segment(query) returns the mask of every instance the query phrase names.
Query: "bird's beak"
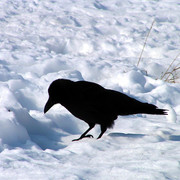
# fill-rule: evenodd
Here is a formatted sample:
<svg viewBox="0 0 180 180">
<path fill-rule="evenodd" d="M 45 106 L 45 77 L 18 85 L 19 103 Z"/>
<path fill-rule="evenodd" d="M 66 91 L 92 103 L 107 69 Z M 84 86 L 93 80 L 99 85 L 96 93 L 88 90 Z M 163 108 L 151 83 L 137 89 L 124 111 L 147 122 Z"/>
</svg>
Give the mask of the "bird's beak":
<svg viewBox="0 0 180 180">
<path fill-rule="evenodd" d="M 54 104 L 54 102 L 50 99 L 52 98 L 49 98 L 44 108 L 44 113 L 46 113 Z"/>
</svg>

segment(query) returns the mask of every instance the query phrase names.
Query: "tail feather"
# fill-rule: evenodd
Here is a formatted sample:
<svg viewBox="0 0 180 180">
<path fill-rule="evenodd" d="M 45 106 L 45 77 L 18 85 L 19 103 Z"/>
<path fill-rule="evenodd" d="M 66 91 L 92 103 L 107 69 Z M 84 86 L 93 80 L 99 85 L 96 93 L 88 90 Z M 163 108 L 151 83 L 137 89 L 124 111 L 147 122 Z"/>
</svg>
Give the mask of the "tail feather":
<svg viewBox="0 0 180 180">
<path fill-rule="evenodd" d="M 165 109 L 160 109 L 156 106 L 151 104 L 145 103 L 143 103 L 142 108 L 142 113 L 148 114 L 163 115 L 168 115 L 168 112 L 167 111 L 169 110 Z"/>
</svg>

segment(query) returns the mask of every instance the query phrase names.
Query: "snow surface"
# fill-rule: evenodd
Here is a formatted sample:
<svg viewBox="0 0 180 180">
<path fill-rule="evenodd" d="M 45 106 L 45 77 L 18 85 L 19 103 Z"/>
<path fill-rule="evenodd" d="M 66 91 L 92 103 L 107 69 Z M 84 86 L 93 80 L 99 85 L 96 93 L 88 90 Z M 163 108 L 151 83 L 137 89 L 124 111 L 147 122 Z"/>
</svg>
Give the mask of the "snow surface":
<svg viewBox="0 0 180 180">
<path fill-rule="evenodd" d="M 89 1 L 81 0 L 68 0 L 64 1 L 54 0 L 0 0 L 0 113 L 0 179 L 40 179 L 47 180 L 51 179 L 74 180 L 107 180 L 130 180 L 134 179 L 139 180 L 180 180 L 180 83 L 180 74 L 176 73 L 176 83 L 169 83 L 161 80 L 160 78 L 172 61 L 180 52 L 180 0 L 121 0 L 102 1 L 94 0 Z M 71 142 L 88 128 L 87 124 L 74 117 L 60 105 L 55 105 L 47 114 L 43 115 L 43 109 L 48 97 L 47 89 L 50 83 L 57 78 L 67 78 L 73 80 L 86 80 L 96 82 L 107 88 L 113 89 L 127 94 L 140 100 L 155 104 L 159 107 L 169 109 L 168 117 L 162 116 L 137 115 L 118 118 L 113 129 L 109 129 L 100 140 L 92 139 L 84 139 L 78 142 Z M 154 24 L 147 42 L 143 56 L 137 68 L 137 62 L 147 34 L 154 20 Z M 98 126 L 90 132 L 96 137 L 100 131 Z M 180 62 L 180 58 L 177 58 L 175 66 Z"/>
</svg>

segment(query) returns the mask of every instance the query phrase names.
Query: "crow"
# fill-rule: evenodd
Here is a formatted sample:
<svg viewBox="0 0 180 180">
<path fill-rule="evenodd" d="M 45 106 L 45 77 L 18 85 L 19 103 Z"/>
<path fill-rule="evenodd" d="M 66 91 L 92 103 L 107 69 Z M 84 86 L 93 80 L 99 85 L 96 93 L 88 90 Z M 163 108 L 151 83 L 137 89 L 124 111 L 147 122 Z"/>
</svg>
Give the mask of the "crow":
<svg viewBox="0 0 180 180">
<path fill-rule="evenodd" d="M 105 131 L 113 126 L 115 120 L 117 119 L 118 115 L 122 116 L 136 114 L 150 114 L 163 115 L 167 115 L 167 110 L 163 109 L 160 109 L 154 105 L 142 102 L 139 101 L 124 94 L 114 90 L 104 88 L 98 84 L 92 82 L 84 81 L 76 81 L 76 82 L 66 79 L 57 79 L 51 83 L 48 90 L 49 98 L 44 108 L 44 114 L 54 105 L 59 103 L 67 109 L 71 113 L 76 117 L 86 122 L 90 127 L 77 139 L 72 140 L 75 141 L 88 137 L 94 137 L 86 134 L 97 124 L 99 124 L 101 128 L 101 132 L 97 139 L 101 138 Z"/>
</svg>

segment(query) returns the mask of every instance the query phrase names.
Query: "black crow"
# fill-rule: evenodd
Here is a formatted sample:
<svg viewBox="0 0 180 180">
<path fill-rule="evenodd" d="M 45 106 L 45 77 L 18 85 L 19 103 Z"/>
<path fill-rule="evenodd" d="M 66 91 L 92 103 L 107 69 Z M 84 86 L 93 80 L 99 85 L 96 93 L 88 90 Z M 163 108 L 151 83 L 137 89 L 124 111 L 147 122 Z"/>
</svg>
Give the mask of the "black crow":
<svg viewBox="0 0 180 180">
<path fill-rule="evenodd" d="M 95 83 L 86 81 L 79 81 L 75 82 L 67 79 L 58 79 L 53 81 L 48 90 L 49 98 L 46 104 L 44 110 L 44 114 L 55 104 L 59 103 L 63 106 L 76 117 L 86 122 L 90 126 L 79 138 L 74 140 L 79 140 L 85 137 L 92 137 L 92 135 L 86 135 L 96 124 L 100 124 L 101 128 L 101 132 L 97 139 L 101 138 L 105 131 L 109 128 L 113 126 L 115 120 L 117 119 L 118 115 L 122 115 L 122 116 L 126 115 L 139 114 L 148 114 L 167 115 L 167 110 L 163 109 L 159 109 L 154 105 L 146 103 L 141 102 L 115 90 L 106 89 L 99 85 Z"/>
</svg>

